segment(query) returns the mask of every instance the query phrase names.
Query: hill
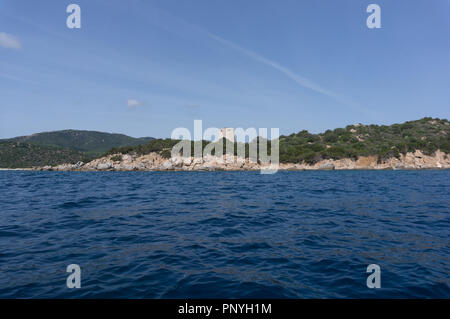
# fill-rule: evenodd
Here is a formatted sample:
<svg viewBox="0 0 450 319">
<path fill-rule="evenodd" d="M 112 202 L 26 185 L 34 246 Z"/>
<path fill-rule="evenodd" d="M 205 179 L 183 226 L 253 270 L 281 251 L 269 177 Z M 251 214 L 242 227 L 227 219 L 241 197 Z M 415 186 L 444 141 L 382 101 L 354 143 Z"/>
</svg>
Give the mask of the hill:
<svg viewBox="0 0 450 319">
<path fill-rule="evenodd" d="M 432 155 L 438 150 L 450 155 L 450 123 L 447 119 L 427 118 L 388 126 L 384 125 L 369 125 L 357 124 L 331 130 L 318 134 L 312 134 L 305 130 L 286 136 L 280 136 L 280 163 L 299 163 L 314 164 L 326 159 L 332 159 L 337 160 L 345 158 L 356 159 L 362 156 L 377 156 L 379 162 L 411 152 L 418 150 L 427 155 Z M 65 130 L 61 131 L 35 134 L 30 136 L 19 137 L 8 140 L 0 140 L 0 167 L 7 168 L 22 168 L 34 166 L 55 165 L 67 163 L 85 162 L 100 156 L 120 153 L 142 155 L 153 153 L 158 153 L 164 158 L 170 157 L 170 149 L 180 141 L 168 139 L 134 138 L 120 134 L 113 134 L 90 131 Z M 202 141 L 203 148 L 210 142 Z M 249 144 L 245 145 L 248 155 Z M 235 143 L 235 155 L 237 149 Z"/>
<path fill-rule="evenodd" d="M 280 163 L 301 163 L 314 164 L 325 159 L 338 159 L 347 158 L 356 159 L 361 156 L 378 156 L 380 161 L 418 150 L 427 155 L 431 155 L 439 149 L 443 152 L 450 154 L 450 121 L 443 119 L 422 118 L 422 119 L 388 126 L 382 125 L 369 125 L 357 124 L 331 130 L 318 134 L 312 134 L 305 130 L 286 136 L 280 136 Z M 166 158 L 170 156 L 170 148 L 179 141 L 167 139 L 155 139 L 144 145 L 123 147 L 111 149 L 106 155 L 121 153 L 126 154 L 134 153 L 139 155 L 143 155 L 155 152 Z M 204 146 L 209 142 L 203 141 Z M 246 147 L 248 154 L 248 143 Z"/>
<path fill-rule="evenodd" d="M 49 146 L 43 146 L 26 143 L 7 141 L 0 141 L 0 168 L 26 168 L 34 166 L 44 166 L 48 165 L 52 166 L 64 163 L 75 163 L 79 161 L 86 161 L 86 156 L 81 152 Z"/>
<path fill-rule="evenodd" d="M 307 131 L 302 131 L 298 133 L 280 137 L 280 162 L 305 163 L 313 164 L 325 159 L 334 159 L 351 158 L 356 159 L 360 156 L 378 155 L 379 161 L 393 157 L 398 157 L 402 154 L 419 150 L 429 156 L 439 149 L 443 152 L 450 154 L 450 124 L 448 120 L 442 119 L 423 118 L 419 120 L 385 126 L 355 124 L 318 134 L 312 134 Z"/>
<path fill-rule="evenodd" d="M 134 138 L 126 135 L 100 132 L 94 131 L 72 130 L 65 130 L 61 131 L 57 131 L 39 133 L 28 136 L 22 136 L 2 141 L 17 142 L 43 146 L 50 146 L 82 152 L 89 156 L 97 156 L 109 150 L 114 147 L 130 146 L 134 146 L 147 143 L 153 139 L 152 137 Z"/>
</svg>

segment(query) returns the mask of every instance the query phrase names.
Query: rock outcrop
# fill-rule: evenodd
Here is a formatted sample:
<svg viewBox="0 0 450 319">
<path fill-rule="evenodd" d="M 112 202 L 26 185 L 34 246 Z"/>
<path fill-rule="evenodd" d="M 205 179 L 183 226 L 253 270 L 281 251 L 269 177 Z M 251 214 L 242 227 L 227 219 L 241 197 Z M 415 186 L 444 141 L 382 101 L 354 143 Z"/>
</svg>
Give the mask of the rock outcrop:
<svg viewBox="0 0 450 319">
<path fill-rule="evenodd" d="M 328 163 L 325 163 L 319 166 L 319 169 L 322 170 L 333 170 L 335 169 L 335 165 L 331 162 L 326 162 Z"/>
<path fill-rule="evenodd" d="M 59 171 L 178 171 L 214 171 L 221 170 L 225 171 L 244 170 L 267 170 L 276 168 L 269 164 L 263 163 L 258 163 L 250 160 L 228 155 L 228 156 L 217 157 L 208 155 L 202 158 L 186 157 L 178 157 L 167 159 L 162 157 L 156 153 L 139 156 L 126 154 L 116 154 L 96 159 L 87 163 L 80 162 L 76 164 L 64 164 L 53 167 L 48 166 L 35 168 L 36 170 Z M 360 157 L 356 160 L 351 159 L 325 160 L 319 162 L 312 165 L 304 163 L 299 164 L 295 163 L 280 163 L 278 169 L 281 170 L 326 170 L 391 169 L 450 169 L 450 156 L 442 152 L 438 151 L 432 156 L 426 155 L 419 151 L 412 153 L 408 153 L 397 158 L 393 157 L 379 163 L 377 156 Z M 122 159 L 119 161 L 113 161 L 118 158 Z"/>
</svg>

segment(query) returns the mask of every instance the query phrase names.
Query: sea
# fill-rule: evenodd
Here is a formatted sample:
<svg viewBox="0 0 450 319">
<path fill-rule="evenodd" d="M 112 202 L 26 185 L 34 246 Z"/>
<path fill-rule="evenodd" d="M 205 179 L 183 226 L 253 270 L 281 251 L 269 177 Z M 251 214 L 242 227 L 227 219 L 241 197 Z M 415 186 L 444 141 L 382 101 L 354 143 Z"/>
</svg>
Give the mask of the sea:
<svg viewBox="0 0 450 319">
<path fill-rule="evenodd" d="M 0 298 L 450 298 L 450 170 L 398 171 L 288 171 L 267 175 L 256 172 L 60 172 L 0 171 Z M 77 265 L 80 288 L 70 287 L 75 272 L 68 265 Z M 372 286 L 376 280 L 380 288 Z"/>
</svg>

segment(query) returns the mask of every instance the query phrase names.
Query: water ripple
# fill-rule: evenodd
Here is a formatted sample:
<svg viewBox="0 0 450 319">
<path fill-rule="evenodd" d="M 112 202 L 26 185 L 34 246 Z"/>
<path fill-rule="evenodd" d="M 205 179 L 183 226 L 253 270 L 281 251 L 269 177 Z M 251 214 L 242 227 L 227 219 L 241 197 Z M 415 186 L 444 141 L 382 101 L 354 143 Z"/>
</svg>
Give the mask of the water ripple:
<svg viewBox="0 0 450 319">
<path fill-rule="evenodd" d="M 0 214 L 0 298 L 214 298 L 450 298 L 450 171 L 378 171 L 318 172 L 280 172 L 274 175 L 261 175 L 256 172 L 95 172 L 89 173 L 1 171 Z M 65 288 L 67 264 L 78 263 L 82 269 L 82 289 L 73 290 Z M 382 271 L 382 289 L 373 290 L 366 288 L 366 266 L 373 263 L 380 264 Z"/>
</svg>

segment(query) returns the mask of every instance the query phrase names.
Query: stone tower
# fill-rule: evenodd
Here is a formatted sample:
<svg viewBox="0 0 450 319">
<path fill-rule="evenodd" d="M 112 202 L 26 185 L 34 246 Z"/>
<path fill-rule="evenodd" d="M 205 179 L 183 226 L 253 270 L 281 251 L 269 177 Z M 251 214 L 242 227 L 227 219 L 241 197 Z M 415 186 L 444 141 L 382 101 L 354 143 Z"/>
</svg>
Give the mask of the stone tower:
<svg viewBox="0 0 450 319">
<path fill-rule="evenodd" d="M 234 143 L 235 141 L 235 137 L 234 128 L 223 128 L 220 130 L 219 139 L 225 138 L 230 141 Z"/>
</svg>

